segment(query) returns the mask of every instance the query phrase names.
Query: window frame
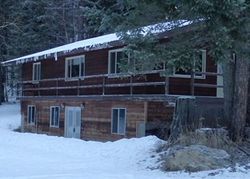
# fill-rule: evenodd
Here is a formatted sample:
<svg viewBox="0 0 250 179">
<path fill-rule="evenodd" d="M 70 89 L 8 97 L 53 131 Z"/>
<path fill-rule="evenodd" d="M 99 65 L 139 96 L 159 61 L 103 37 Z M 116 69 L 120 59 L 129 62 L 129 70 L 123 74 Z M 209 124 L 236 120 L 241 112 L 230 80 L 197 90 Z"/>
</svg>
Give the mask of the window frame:
<svg viewBox="0 0 250 179">
<path fill-rule="evenodd" d="M 124 52 L 125 54 L 124 49 L 125 48 L 118 48 L 120 49 L 115 49 L 109 50 L 108 55 L 108 75 L 115 75 L 113 76 L 118 75 L 122 75 L 121 71 L 120 73 L 117 73 L 117 53 L 120 52 Z M 114 53 L 115 51 L 115 73 L 111 73 L 111 53 Z M 128 58 L 128 63 L 129 61 L 129 56 Z"/>
<path fill-rule="evenodd" d="M 207 50 L 203 49 L 199 50 L 201 51 L 202 59 L 202 67 L 201 65 L 202 69 L 201 72 L 206 72 L 207 62 Z M 191 74 L 176 74 L 176 69 L 174 66 L 173 73 L 173 77 L 182 78 L 191 78 Z M 197 79 L 205 79 L 206 77 L 206 75 L 204 74 L 200 75 L 195 75 L 194 78 Z"/>
<path fill-rule="evenodd" d="M 35 62 L 37 63 L 33 63 L 32 74 L 32 81 L 37 82 L 41 80 L 41 62 Z M 39 71 L 38 72 L 35 71 L 37 65 L 38 67 L 39 65 Z M 38 79 L 35 79 L 35 74 L 38 75 Z M 37 74 L 35 73 L 39 73 Z"/>
<path fill-rule="evenodd" d="M 36 123 L 36 106 L 34 105 L 28 105 L 27 108 L 27 123 L 30 125 L 35 125 Z M 34 106 L 34 119 L 32 120 L 33 119 L 29 120 L 30 116 L 30 110 L 29 112 L 30 108 L 33 108 Z"/>
<path fill-rule="evenodd" d="M 60 106 L 50 106 L 50 127 L 53 128 L 59 128 L 60 124 Z M 59 109 L 58 112 L 58 125 L 53 125 L 52 122 L 52 112 L 53 108 L 58 108 Z"/>
<path fill-rule="evenodd" d="M 127 122 L 127 110 L 128 109 L 124 108 L 114 107 L 116 108 L 112 108 L 111 111 L 111 134 L 121 135 L 125 135 L 126 134 L 126 130 L 127 124 L 126 126 Z M 120 115 L 120 110 L 124 110 L 125 112 L 124 127 L 124 133 L 119 133 L 119 120 L 120 116 L 119 113 Z M 117 128 L 117 132 L 113 132 L 113 110 L 118 110 L 118 115 Z"/>
<path fill-rule="evenodd" d="M 84 78 L 86 71 L 85 64 L 86 60 L 85 59 L 85 55 L 77 55 L 79 56 L 74 56 L 65 58 L 65 79 L 68 80 L 75 80 Z M 83 66 L 79 65 L 79 76 L 77 77 L 72 77 L 72 66 L 71 69 L 71 73 L 69 78 L 68 75 L 69 77 L 68 64 L 69 64 L 68 61 L 72 61 L 76 58 L 80 58 L 83 57 L 83 65 L 84 63 L 83 67 L 84 71 L 83 69 L 83 76 L 81 76 L 82 71 L 82 67 Z"/>
</svg>

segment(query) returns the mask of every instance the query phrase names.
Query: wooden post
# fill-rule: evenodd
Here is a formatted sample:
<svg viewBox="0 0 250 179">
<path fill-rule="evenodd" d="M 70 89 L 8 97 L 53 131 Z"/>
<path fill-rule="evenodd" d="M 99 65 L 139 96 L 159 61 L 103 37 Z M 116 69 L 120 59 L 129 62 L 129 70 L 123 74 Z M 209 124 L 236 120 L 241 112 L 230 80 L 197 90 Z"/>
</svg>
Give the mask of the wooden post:
<svg viewBox="0 0 250 179">
<path fill-rule="evenodd" d="M 56 81 L 56 96 L 58 96 L 58 78 Z"/>
<path fill-rule="evenodd" d="M 195 75 L 192 69 L 191 76 L 191 95 L 194 96 L 194 77 Z"/>
<path fill-rule="evenodd" d="M 103 76 L 102 89 L 102 95 L 105 95 L 105 76 Z"/>
<path fill-rule="evenodd" d="M 80 87 L 79 89 L 80 83 L 80 78 L 78 79 L 77 92 L 78 97 L 80 94 Z"/>
<path fill-rule="evenodd" d="M 165 76 L 165 95 L 168 94 L 169 94 L 169 77 L 167 76 Z"/>
<path fill-rule="evenodd" d="M 191 95 L 194 96 L 194 89 L 195 75 L 195 55 L 193 55 L 193 61 L 191 71 Z"/>
<path fill-rule="evenodd" d="M 133 76 L 131 74 L 130 79 L 130 96 L 134 95 L 133 94 Z"/>
<path fill-rule="evenodd" d="M 40 88 L 40 81 L 38 81 L 38 88 Z M 40 89 L 38 89 L 38 96 L 40 96 Z"/>
</svg>

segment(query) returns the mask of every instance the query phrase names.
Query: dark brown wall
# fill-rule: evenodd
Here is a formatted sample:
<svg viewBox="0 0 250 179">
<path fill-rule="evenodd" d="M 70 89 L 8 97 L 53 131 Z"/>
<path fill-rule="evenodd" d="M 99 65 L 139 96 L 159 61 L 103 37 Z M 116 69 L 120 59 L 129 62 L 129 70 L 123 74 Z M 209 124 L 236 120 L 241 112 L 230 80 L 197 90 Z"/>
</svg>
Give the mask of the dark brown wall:
<svg viewBox="0 0 250 179">
<path fill-rule="evenodd" d="M 108 74 L 108 51 L 111 49 L 103 49 L 89 52 L 85 52 L 85 64 L 86 76 L 93 75 L 104 74 Z M 42 79 L 65 78 L 65 58 L 68 56 L 63 56 L 65 57 L 60 57 L 56 62 L 53 58 L 41 61 L 42 75 Z M 179 95 L 191 95 L 191 82 L 190 78 L 170 77 L 169 84 L 169 93 Z M 158 86 L 150 85 L 152 86 L 142 86 L 133 88 L 133 94 L 165 94 L 165 89 L 164 85 Z M 51 90 L 44 90 L 39 92 L 25 92 L 24 95 L 28 95 L 32 96 L 41 95 L 49 96 L 54 95 L 77 95 L 78 92 L 77 89 L 63 90 L 55 91 Z M 89 79 L 81 79 L 78 84 L 78 81 L 64 81 L 66 80 L 59 81 L 58 85 L 62 87 L 63 86 L 88 85 L 98 84 L 102 84 L 102 78 L 93 78 Z M 133 82 L 163 82 L 166 80 L 158 74 L 150 74 L 142 76 L 133 78 Z M 216 88 L 201 88 L 195 87 L 195 95 L 204 96 L 216 96 Z M 105 94 L 130 94 L 130 87 L 120 87 L 118 88 L 105 88 Z M 32 63 L 24 63 L 23 66 L 23 81 L 32 80 Z M 107 77 L 105 83 L 108 84 L 112 84 L 129 83 L 129 78 L 111 78 Z M 91 89 L 80 89 L 80 95 L 102 94 L 102 88 L 93 88 Z M 196 83 L 212 84 L 216 84 L 216 76 L 206 76 L 206 79 L 195 79 Z M 206 64 L 206 72 L 216 72 L 217 68 L 212 59 L 208 57 Z M 39 87 L 52 87 L 57 85 L 55 80 L 51 82 L 40 82 Z M 28 84 L 23 88 L 29 88 L 38 87 L 39 84 Z M 78 53 L 77 55 L 82 55 Z"/>
</svg>

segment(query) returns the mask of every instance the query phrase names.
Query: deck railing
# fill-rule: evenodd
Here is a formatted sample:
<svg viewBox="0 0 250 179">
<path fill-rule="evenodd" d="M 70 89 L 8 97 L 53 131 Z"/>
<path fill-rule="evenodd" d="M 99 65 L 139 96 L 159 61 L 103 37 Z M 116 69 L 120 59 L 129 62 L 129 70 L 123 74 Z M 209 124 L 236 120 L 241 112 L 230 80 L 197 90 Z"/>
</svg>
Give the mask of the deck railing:
<svg viewBox="0 0 250 179">
<path fill-rule="evenodd" d="M 223 88 L 223 85 L 213 84 L 202 83 L 196 82 L 195 75 L 205 75 L 206 77 L 209 76 L 216 76 L 217 78 L 221 76 L 222 78 L 223 74 L 222 73 L 208 72 L 192 72 L 191 75 L 191 95 L 194 96 L 195 94 L 195 89 L 196 87 L 205 88 L 214 88 L 218 89 L 219 88 Z"/>
<path fill-rule="evenodd" d="M 98 75 L 91 75 L 76 79 L 56 78 L 44 79 L 37 81 L 24 81 L 20 84 L 22 84 L 22 95 L 23 97 L 25 92 L 36 92 L 39 97 L 42 91 L 48 91 L 52 90 L 55 91 L 56 96 L 60 94 L 60 90 L 77 90 L 77 96 L 81 95 L 81 89 L 92 89 L 96 88 L 102 91 L 100 95 L 106 95 L 107 88 L 114 88 L 125 87 L 129 88 L 129 95 L 134 95 L 134 87 L 161 86 L 164 90 L 165 95 L 169 94 L 169 81 L 172 76 L 166 76 L 157 81 L 138 81 L 134 75 L 130 74 L 121 74 L 117 75 L 103 74 Z M 190 94 L 195 95 L 196 88 L 223 88 L 223 85 L 211 84 L 207 84 L 203 81 L 201 82 L 202 79 L 196 79 L 195 75 L 205 75 L 205 77 L 212 76 L 223 76 L 219 73 L 209 72 L 192 72 L 190 79 Z M 84 81 L 88 79 L 94 79 L 99 82 L 89 84 L 85 84 Z M 115 79 L 120 79 L 123 78 L 120 82 L 110 82 L 110 80 Z M 155 71 L 146 74 L 152 74 L 162 72 L 160 71 Z M 51 83 L 48 86 L 44 86 L 43 87 L 44 83 Z M 62 82 L 65 85 L 61 85 Z"/>
</svg>

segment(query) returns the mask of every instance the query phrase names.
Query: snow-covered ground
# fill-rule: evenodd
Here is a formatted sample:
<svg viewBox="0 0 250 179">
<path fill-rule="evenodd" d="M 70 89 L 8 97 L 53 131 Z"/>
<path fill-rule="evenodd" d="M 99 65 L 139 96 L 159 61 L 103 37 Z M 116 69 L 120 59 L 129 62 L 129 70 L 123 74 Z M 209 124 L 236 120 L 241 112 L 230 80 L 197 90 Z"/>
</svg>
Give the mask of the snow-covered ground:
<svg viewBox="0 0 250 179">
<path fill-rule="evenodd" d="M 213 171 L 199 172 L 190 174 L 185 172 L 163 172 L 156 168 L 159 164 L 158 159 L 158 155 L 155 151 L 160 144 L 161 146 L 164 142 L 153 136 L 146 137 L 139 139 L 124 139 L 114 142 L 106 142 L 106 143 L 90 141 L 89 142 L 81 140 L 26 133 L 21 133 L 10 131 L 20 125 L 20 114 L 18 104 L 5 104 L 0 106 L 0 178 L 31 179 L 87 179 L 166 179 L 173 178 L 173 179 L 213 178 L 219 179 L 226 178 L 235 178 L 246 179 L 250 178 L 250 171 L 241 167 L 237 167 L 233 173 L 230 169 L 225 169 Z"/>
</svg>

